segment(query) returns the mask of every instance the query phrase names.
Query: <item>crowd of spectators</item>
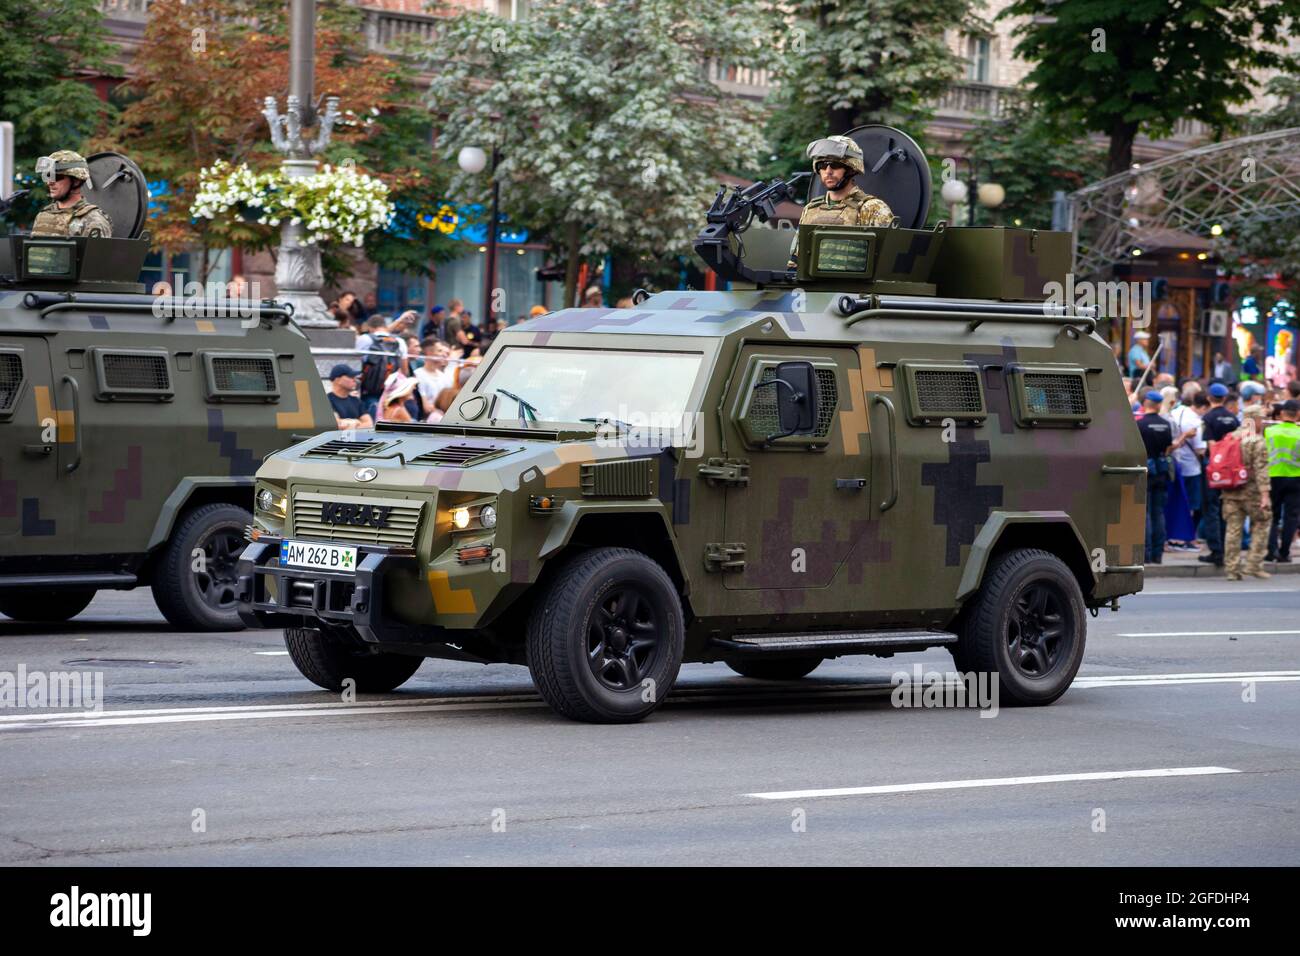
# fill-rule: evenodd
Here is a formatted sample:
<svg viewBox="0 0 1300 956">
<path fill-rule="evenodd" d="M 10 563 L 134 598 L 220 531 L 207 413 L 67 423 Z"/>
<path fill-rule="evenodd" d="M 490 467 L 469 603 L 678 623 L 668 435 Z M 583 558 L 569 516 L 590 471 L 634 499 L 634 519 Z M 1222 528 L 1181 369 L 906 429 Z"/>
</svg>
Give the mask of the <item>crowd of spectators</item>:
<svg viewBox="0 0 1300 956">
<path fill-rule="evenodd" d="M 331 371 L 328 395 L 340 429 L 369 427 L 378 421 L 439 422 L 463 386 L 468 382 L 502 326 L 493 316 L 479 325 L 461 299 L 451 299 L 446 306 L 434 305 L 423 318 L 418 311 L 407 310 L 392 318 L 378 312 L 374 294 L 366 297 L 364 304 L 355 294 L 345 291 L 328 306 L 339 328 L 355 332 L 356 365 L 336 364 Z M 545 307 L 535 305 L 528 316 L 519 316 L 519 321 L 546 313 Z"/>
<path fill-rule="evenodd" d="M 1284 389 L 1262 379 L 1257 362 L 1238 373 L 1221 355 L 1215 355 L 1210 377 L 1178 381 L 1169 373 L 1151 374 L 1144 333 L 1138 333 L 1127 357 L 1129 374 L 1123 381 L 1146 448 L 1148 475 L 1146 563 L 1161 563 L 1167 552 L 1197 553 L 1199 561 L 1226 568 L 1229 580 L 1270 576 L 1262 567 L 1263 560 L 1289 564 L 1300 519 L 1300 379 L 1291 379 Z M 1223 463 L 1236 463 L 1230 475 Z M 1243 571 L 1241 551 L 1247 552 Z"/>
</svg>

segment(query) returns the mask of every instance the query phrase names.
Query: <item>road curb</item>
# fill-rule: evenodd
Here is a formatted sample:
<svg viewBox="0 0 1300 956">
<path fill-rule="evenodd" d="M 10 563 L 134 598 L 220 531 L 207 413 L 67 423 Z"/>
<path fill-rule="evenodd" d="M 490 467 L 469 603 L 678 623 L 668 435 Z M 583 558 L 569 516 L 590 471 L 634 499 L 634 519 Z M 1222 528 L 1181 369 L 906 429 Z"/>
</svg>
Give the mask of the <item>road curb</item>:
<svg viewBox="0 0 1300 956">
<path fill-rule="evenodd" d="M 1195 564 L 1162 564 L 1145 566 L 1145 579 L 1162 578 L 1225 578 L 1225 569 L 1199 562 Z M 1287 575 L 1300 573 L 1300 563 L 1278 564 L 1274 562 L 1264 562 L 1263 569 L 1274 575 Z"/>
</svg>

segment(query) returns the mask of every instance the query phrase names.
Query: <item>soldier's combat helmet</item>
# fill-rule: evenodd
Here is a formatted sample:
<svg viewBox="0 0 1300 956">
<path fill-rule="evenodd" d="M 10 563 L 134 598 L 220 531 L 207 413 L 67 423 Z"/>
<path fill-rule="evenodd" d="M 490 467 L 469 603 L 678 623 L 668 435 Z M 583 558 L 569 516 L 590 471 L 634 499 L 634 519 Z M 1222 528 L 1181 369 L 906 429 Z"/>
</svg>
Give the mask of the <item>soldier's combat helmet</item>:
<svg viewBox="0 0 1300 956">
<path fill-rule="evenodd" d="M 38 159 L 36 165 L 36 170 L 46 184 L 52 184 L 60 176 L 67 176 L 88 183 L 91 178 L 87 160 L 82 156 L 73 150 L 60 150 Z"/>
<path fill-rule="evenodd" d="M 806 155 L 812 161 L 813 171 L 817 172 L 819 164 L 827 162 L 839 163 L 851 170 L 854 175 L 863 173 L 865 169 L 863 153 L 860 147 L 851 139 L 845 136 L 836 135 L 814 141 L 807 147 Z"/>
</svg>

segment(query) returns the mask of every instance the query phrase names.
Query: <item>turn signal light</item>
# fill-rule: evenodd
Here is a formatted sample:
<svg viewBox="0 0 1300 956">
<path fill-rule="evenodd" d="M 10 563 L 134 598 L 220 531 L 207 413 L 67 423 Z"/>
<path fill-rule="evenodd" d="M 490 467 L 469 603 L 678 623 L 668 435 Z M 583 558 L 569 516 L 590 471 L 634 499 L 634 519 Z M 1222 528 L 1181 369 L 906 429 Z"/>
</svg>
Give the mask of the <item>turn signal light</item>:
<svg viewBox="0 0 1300 956">
<path fill-rule="evenodd" d="M 489 545 L 466 546 L 457 549 L 457 558 L 460 563 L 465 564 L 483 562 L 490 560 L 493 548 Z"/>
</svg>

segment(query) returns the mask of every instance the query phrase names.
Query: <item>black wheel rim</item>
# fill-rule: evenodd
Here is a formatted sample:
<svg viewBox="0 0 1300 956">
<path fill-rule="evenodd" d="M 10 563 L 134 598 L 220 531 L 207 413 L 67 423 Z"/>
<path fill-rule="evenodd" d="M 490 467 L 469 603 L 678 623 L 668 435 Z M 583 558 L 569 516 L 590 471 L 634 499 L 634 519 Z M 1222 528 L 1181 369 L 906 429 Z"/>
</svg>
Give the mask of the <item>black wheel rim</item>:
<svg viewBox="0 0 1300 956">
<path fill-rule="evenodd" d="M 606 592 L 590 617 L 587 634 L 586 649 L 590 669 L 600 683 L 611 690 L 624 691 L 638 688 L 647 675 L 653 672 L 661 653 L 660 618 L 651 599 L 639 589 L 628 585 L 618 585 Z"/>
<path fill-rule="evenodd" d="M 1021 675 L 1033 679 L 1046 677 L 1066 655 L 1071 641 L 1072 630 L 1067 601 L 1060 588 L 1046 581 L 1034 581 L 1023 588 L 1012 605 L 1006 635 L 1008 655 L 1012 664 Z"/>
<path fill-rule="evenodd" d="M 205 605 L 214 610 L 228 611 L 235 607 L 238 597 L 236 566 L 244 545 L 242 531 L 232 528 L 223 528 L 211 532 L 201 543 L 204 559 L 201 570 L 195 572 L 195 579 L 199 594 Z"/>
</svg>

